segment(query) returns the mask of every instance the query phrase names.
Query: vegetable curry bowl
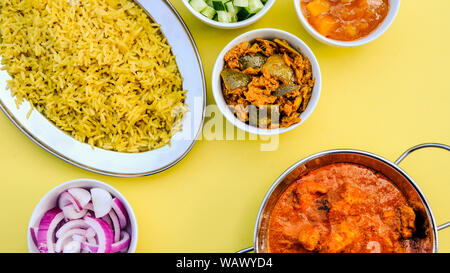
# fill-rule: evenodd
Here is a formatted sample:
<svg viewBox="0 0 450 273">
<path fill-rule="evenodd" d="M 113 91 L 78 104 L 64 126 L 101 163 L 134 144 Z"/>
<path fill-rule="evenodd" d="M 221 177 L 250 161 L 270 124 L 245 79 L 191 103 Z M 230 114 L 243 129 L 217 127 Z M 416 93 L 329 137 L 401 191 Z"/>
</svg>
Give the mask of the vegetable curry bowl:
<svg viewBox="0 0 450 273">
<path fill-rule="evenodd" d="M 306 120 L 316 106 L 320 95 L 321 81 L 320 69 L 315 57 L 309 48 L 299 39 L 293 35 L 283 31 L 274 29 L 259 29 L 243 34 L 231 42 L 222 52 L 219 56 L 214 67 L 212 83 L 214 97 L 219 108 L 228 120 L 239 128 L 251 133 L 268 135 L 286 132 L 296 127 Z"/>
<path fill-rule="evenodd" d="M 254 247 L 242 250 L 241 252 L 255 251 L 265 253 L 306 253 L 310 252 L 331 253 L 410 253 L 437 252 L 437 231 L 449 227 L 450 223 L 437 227 L 432 212 L 424 195 L 412 179 L 398 165 L 407 155 L 416 150 L 429 147 L 441 148 L 450 151 L 450 147 L 442 144 L 424 144 L 409 149 L 394 163 L 374 154 L 355 150 L 332 150 L 313 155 L 298 162 L 281 175 L 268 192 L 260 208 L 255 228 Z"/>
</svg>

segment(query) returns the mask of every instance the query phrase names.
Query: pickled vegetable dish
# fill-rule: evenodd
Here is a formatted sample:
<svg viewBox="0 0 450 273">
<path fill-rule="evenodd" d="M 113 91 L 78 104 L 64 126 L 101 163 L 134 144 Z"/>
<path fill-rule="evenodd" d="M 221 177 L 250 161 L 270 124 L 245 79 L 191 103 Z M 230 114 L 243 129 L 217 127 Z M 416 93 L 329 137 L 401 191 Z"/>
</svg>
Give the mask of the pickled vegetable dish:
<svg viewBox="0 0 450 273">
<path fill-rule="evenodd" d="M 221 74 L 223 95 L 226 102 L 239 120 L 256 127 L 272 129 L 277 128 L 286 128 L 301 121 L 300 114 L 305 111 L 312 94 L 315 81 L 313 77 L 312 68 L 309 59 L 295 49 L 291 47 L 287 41 L 276 39 L 272 40 L 257 39 L 252 42 L 243 42 L 226 53 L 224 57 L 225 65 Z"/>
<path fill-rule="evenodd" d="M 388 13 L 390 4 L 388 0 L 301 0 L 302 12 L 310 24 L 321 34 L 331 39 L 343 41 L 353 41 L 365 37 L 375 30 L 384 20 Z"/>
<path fill-rule="evenodd" d="M 431 252 L 432 246 L 430 235 L 419 236 L 416 230 L 416 220 L 420 218 L 403 194 L 386 177 L 363 166 L 347 163 L 338 163 L 325 166 L 311 172 L 289 186 L 277 202 L 272 212 L 269 224 L 269 235 L 268 246 L 270 252 L 356 252 L 360 253 L 373 252 Z"/>
</svg>

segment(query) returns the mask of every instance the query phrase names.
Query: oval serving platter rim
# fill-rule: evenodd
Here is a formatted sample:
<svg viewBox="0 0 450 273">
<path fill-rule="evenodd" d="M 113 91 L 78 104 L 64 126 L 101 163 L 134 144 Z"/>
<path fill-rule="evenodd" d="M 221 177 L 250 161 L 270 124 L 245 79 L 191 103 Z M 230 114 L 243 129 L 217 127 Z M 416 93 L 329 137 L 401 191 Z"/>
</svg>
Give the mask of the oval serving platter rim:
<svg viewBox="0 0 450 273">
<path fill-rule="evenodd" d="M 95 167 L 84 164 L 62 154 L 43 142 L 18 121 L 13 113 L 11 113 L 4 103 L 2 99 L 0 99 L 0 109 L 19 130 L 37 145 L 49 153 L 70 164 L 85 170 L 99 174 L 115 177 L 141 177 L 156 174 L 166 170 L 172 167 L 181 161 L 190 152 L 197 141 L 203 127 L 205 117 L 206 105 L 206 98 L 207 94 L 206 89 L 206 80 L 203 65 L 199 51 L 194 39 L 188 27 L 174 6 L 167 0 L 160 0 L 173 14 L 178 21 L 192 47 L 198 66 L 201 78 L 202 92 L 202 108 L 200 122 L 198 128 L 191 128 L 190 130 L 196 130 L 192 135 L 192 140 L 190 144 L 179 157 L 164 166 L 160 167 L 156 169 L 143 172 L 130 173 L 116 172 L 107 170 L 103 170 Z M 159 24 L 150 13 L 142 4 L 140 0 L 131 0 L 144 10 L 147 15 L 155 22 Z M 60 131 L 66 133 L 59 128 L 44 116 L 40 112 L 39 114 L 49 122 L 51 126 Z M 191 124 L 185 120 L 183 123 L 183 127 Z M 83 143 L 76 140 L 80 145 L 88 145 Z M 163 146 L 159 149 L 169 146 L 171 144 Z M 95 147 L 95 149 L 104 150 L 100 148 Z M 164 36 L 166 36 L 162 30 L 161 30 Z M 110 151 L 110 152 L 119 153 L 119 152 Z M 153 151 L 147 151 L 148 154 Z M 195 109 L 188 109 L 191 111 Z M 174 135 L 172 139 L 176 136 Z"/>
</svg>

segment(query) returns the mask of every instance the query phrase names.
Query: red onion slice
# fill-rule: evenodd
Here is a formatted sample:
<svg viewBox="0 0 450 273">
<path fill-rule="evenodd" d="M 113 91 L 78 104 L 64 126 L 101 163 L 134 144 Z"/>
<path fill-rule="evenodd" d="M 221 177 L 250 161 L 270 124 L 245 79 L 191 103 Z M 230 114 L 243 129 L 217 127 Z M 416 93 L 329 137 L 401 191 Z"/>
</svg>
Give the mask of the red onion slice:
<svg viewBox="0 0 450 273">
<path fill-rule="evenodd" d="M 109 215 L 109 214 L 106 215 L 101 218 L 103 220 L 113 229 L 113 224 L 110 216 Z"/>
<path fill-rule="evenodd" d="M 72 236 L 72 239 L 75 241 L 79 241 L 81 244 L 81 242 L 85 242 L 86 240 L 86 236 L 75 234 Z"/>
<path fill-rule="evenodd" d="M 72 237 L 74 235 L 79 235 L 83 236 L 86 234 L 86 230 L 82 229 L 71 229 L 61 235 L 61 237 L 57 239 L 55 250 L 57 253 L 61 253 L 63 250 L 65 246 L 66 241 Z"/>
<path fill-rule="evenodd" d="M 81 242 L 81 249 L 90 253 L 97 253 L 98 247 L 98 245 L 94 243 L 86 242 Z"/>
<path fill-rule="evenodd" d="M 90 239 L 88 238 L 93 238 L 95 242 L 95 239 L 94 239 L 96 235 L 94 229 L 93 230 L 90 226 L 87 230 L 86 235 L 87 238 Z"/>
<path fill-rule="evenodd" d="M 83 209 L 89 203 L 91 199 L 91 195 L 90 192 L 85 189 L 81 188 L 69 188 L 68 191 L 80 205 Z"/>
<path fill-rule="evenodd" d="M 53 208 L 55 209 L 51 209 L 45 213 L 40 222 L 37 236 L 38 248 L 41 253 L 54 253 L 54 243 L 53 239 L 55 230 L 57 226 L 64 218 L 62 211 L 58 208 Z"/>
<path fill-rule="evenodd" d="M 101 219 L 95 218 L 88 216 L 84 218 L 85 222 L 92 228 L 93 228 L 97 236 L 98 244 L 98 248 L 96 252 L 99 253 L 110 253 L 111 251 L 111 246 L 113 242 L 113 233 L 111 229 L 106 222 Z"/>
<path fill-rule="evenodd" d="M 81 242 L 81 246 L 82 252 L 93 253 L 97 253 L 98 247 L 98 245 L 94 237 L 86 237 L 87 241 L 87 242 L 85 241 Z"/>
<path fill-rule="evenodd" d="M 37 236 L 37 230 L 39 229 L 32 227 L 30 227 L 30 231 L 32 240 L 36 247 L 38 247 Z"/>
<path fill-rule="evenodd" d="M 76 219 L 78 220 L 73 220 L 66 223 L 58 230 L 56 232 L 56 237 L 59 238 L 66 232 L 71 229 L 79 228 L 82 229 L 87 229 L 90 227 L 85 221 L 81 219 Z"/>
<path fill-rule="evenodd" d="M 86 208 L 78 212 L 77 209 L 71 204 L 62 208 L 63 213 L 66 219 L 72 220 L 79 219 L 85 216 L 87 212 Z"/>
<path fill-rule="evenodd" d="M 96 218 L 100 218 L 108 214 L 111 209 L 112 203 L 112 198 L 111 194 L 107 191 L 103 189 L 99 188 L 94 188 L 90 189 L 93 207 L 94 212 Z"/>
<path fill-rule="evenodd" d="M 88 243 L 93 245 L 97 245 L 97 239 L 96 241 L 95 237 L 87 237 L 87 241 Z"/>
<path fill-rule="evenodd" d="M 108 214 L 112 222 L 112 226 L 114 231 L 114 242 L 118 242 L 120 240 L 120 236 L 121 230 L 118 218 L 112 209 Z"/>
<path fill-rule="evenodd" d="M 80 253 L 81 251 L 81 243 L 77 241 L 71 241 L 65 245 L 63 251 L 63 253 Z"/>
<path fill-rule="evenodd" d="M 121 252 L 121 251 L 129 249 L 128 248 L 131 240 L 129 234 L 126 232 L 124 231 L 120 234 L 122 235 L 122 239 L 119 241 L 113 244 L 112 243 L 111 253 Z"/>
<path fill-rule="evenodd" d="M 131 239 L 128 233 L 124 231 L 120 234 L 122 235 L 122 239 L 119 241 L 111 245 L 111 253 L 124 252 L 128 249 Z M 93 243 L 89 243 L 83 242 L 81 244 L 82 249 L 92 252 L 96 253 L 99 247 L 99 246 Z"/>
<path fill-rule="evenodd" d="M 128 216 L 127 212 L 125 208 L 121 202 L 118 198 L 114 198 L 112 203 L 112 207 L 114 211 L 118 217 L 120 224 L 120 226 L 122 229 L 126 227 L 127 226 L 127 222 Z"/>
<path fill-rule="evenodd" d="M 71 204 L 75 207 L 77 211 L 81 211 L 83 208 L 80 204 L 71 194 L 66 191 L 61 194 L 58 199 L 58 207 L 61 209 Z"/>
</svg>

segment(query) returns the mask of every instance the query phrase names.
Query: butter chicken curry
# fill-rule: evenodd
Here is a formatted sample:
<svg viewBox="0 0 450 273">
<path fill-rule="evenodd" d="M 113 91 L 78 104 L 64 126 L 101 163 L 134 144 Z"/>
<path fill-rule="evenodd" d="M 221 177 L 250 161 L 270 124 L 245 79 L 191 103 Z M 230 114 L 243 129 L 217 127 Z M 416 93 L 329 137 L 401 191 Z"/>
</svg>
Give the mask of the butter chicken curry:
<svg viewBox="0 0 450 273">
<path fill-rule="evenodd" d="M 338 163 L 322 167 L 309 173 L 290 185 L 277 202 L 272 212 L 269 224 L 269 237 L 268 244 L 269 252 L 325 252 L 329 253 L 344 252 L 431 252 L 432 245 L 430 237 L 416 239 L 416 214 L 401 191 L 397 188 L 384 176 L 368 168 L 359 165 L 347 163 Z"/>
</svg>

